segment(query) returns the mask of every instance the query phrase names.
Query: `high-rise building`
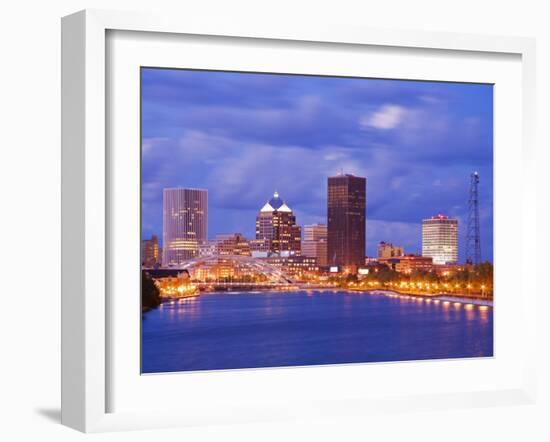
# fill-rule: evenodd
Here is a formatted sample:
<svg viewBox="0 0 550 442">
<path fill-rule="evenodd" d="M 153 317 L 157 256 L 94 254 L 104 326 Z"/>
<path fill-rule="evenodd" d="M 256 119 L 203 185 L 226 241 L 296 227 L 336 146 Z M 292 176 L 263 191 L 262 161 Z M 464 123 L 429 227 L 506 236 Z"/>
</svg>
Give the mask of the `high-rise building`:
<svg viewBox="0 0 550 442">
<path fill-rule="evenodd" d="M 341 270 L 355 273 L 363 263 L 365 258 L 366 202 L 366 178 L 354 176 L 349 174 L 341 175 L 328 178 L 327 216 L 328 220 L 327 230 L 328 236 L 328 262 L 330 266 L 338 266 Z"/>
<path fill-rule="evenodd" d="M 456 263 L 458 260 L 458 220 L 449 218 L 441 214 L 428 219 L 424 219 L 422 223 L 422 256 L 431 257 L 436 265 Z"/>
<path fill-rule="evenodd" d="M 158 239 L 157 235 L 152 235 L 151 239 L 146 240 L 142 240 L 141 254 L 141 258 L 142 266 L 149 268 L 154 267 L 160 264 L 160 259 Z"/>
<path fill-rule="evenodd" d="M 388 258 L 401 256 L 405 255 L 403 247 L 395 246 L 393 244 L 381 241 L 378 246 L 378 258 Z"/>
<path fill-rule="evenodd" d="M 207 241 L 208 235 L 208 193 L 205 189 L 172 188 L 163 190 L 163 266 L 169 266 L 178 265 L 189 259 L 196 257 L 199 253 L 199 245 Z"/>
<path fill-rule="evenodd" d="M 256 218 L 256 240 L 269 240 L 269 253 L 281 256 L 285 256 L 300 255 L 301 249 L 301 230 L 300 226 L 296 225 L 296 219 L 292 211 L 280 197 L 276 191 L 273 196 L 261 209 Z"/>
<path fill-rule="evenodd" d="M 327 258 L 327 225 L 325 224 L 304 225 L 304 239 L 302 242 L 302 248 L 301 252 L 304 256 L 317 258 L 317 265 L 323 267 L 328 265 Z"/>
</svg>

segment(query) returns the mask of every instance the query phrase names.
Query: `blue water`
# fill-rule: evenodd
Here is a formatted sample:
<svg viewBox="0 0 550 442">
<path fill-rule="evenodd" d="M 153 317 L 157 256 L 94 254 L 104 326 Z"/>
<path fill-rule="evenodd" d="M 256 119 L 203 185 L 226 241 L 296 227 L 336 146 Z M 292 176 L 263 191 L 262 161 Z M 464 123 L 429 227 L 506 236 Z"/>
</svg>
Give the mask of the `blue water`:
<svg viewBox="0 0 550 442">
<path fill-rule="evenodd" d="M 166 303 L 157 309 L 145 313 L 142 323 L 142 372 L 147 373 L 200 370 L 392 361 L 493 356 L 493 308 L 428 302 L 420 299 L 392 298 L 384 295 L 338 292 L 297 292 L 227 293 L 210 293 L 171 304 Z"/>
</svg>

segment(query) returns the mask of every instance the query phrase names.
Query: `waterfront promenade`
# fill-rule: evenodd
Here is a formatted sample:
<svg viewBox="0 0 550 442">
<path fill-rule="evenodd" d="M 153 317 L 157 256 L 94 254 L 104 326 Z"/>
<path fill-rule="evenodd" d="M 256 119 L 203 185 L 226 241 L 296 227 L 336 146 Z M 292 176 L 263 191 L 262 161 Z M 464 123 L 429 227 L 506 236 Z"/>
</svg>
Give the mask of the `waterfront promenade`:
<svg viewBox="0 0 550 442">
<path fill-rule="evenodd" d="M 383 288 L 377 289 L 372 289 L 356 288 L 350 287 L 349 291 L 365 293 L 365 292 L 399 296 L 404 297 L 430 299 L 437 299 L 443 301 L 466 303 L 470 303 L 476 305 L 482 305 L 493 306 L 493 297 L 483 297 L 478 294 L 458 293 L 434 292 L 435 293 L 419 292 L 420 291 L 412 292 L 406 292 L 393 289 L 387 289 Z"/>
<path fill-rule="evenodd" d="M 313 291 L 326 291 L 346 293 L 380 294 L 407 298 L 417 298 L 429 300 L 436 300 L 444 302 L 456 302 L 466 304 L 493 306 L 493 302 L 492 298 L 482 297 L 476 294 L 451 293 L 439 292 L 434 293 L 418 292 L 406 292 L 393 289 L 377 288 L 351 287 L 342 287 L 330 284 L 292 283 L 287 284 L 263 282 L 254 283 L 248 282 L 197 282 L 192 284 L 196 290 L 192 293 L 176 296 L 163 296 L 163 299 L 170 300 L 180 298 L 196 296 L 201 292 L 230 292 L 234 291 L 243 292 L 290 292 L 298 290 Z"/>
</svg>

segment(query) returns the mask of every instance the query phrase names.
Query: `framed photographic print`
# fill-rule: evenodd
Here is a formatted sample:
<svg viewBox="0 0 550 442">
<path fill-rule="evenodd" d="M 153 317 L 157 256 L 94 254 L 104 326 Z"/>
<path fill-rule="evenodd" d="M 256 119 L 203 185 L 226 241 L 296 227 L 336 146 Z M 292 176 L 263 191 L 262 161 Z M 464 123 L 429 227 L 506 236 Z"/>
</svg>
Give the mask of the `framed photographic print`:
<svg viewBox="0 0 550 442">
<path fill-rule="evenodd" d="M 383 405 L 388 412 L 420 406 L 436 409 L 531 401 L 534 390 L 534 362 L 529 338 L 534 332 L 534 282 L 522 273 L 534 245 L 532 221 L 534 187 L 527 171 L 532 161 L 533 43 L 530 39 L 346 29 L 268 29 L 234 24 L 184 23 L 157 17 L 88 10 L 63 19 L 63 423 L 83 431 L 187 425 L 367 413 Z M 514 173 L 525 177 L 523 188 L 508 178 Z M 507 203 L 513 198 L 523 210 Z"/>
<path fill-rule="evenodd" d="M 142 373 L 267 367 L 493 356 L 492 185 L 493 162 L 492 135 L 493 85 L 306 75 L 172 69 L 141 67 L 142 198 Z"/>
</svg>

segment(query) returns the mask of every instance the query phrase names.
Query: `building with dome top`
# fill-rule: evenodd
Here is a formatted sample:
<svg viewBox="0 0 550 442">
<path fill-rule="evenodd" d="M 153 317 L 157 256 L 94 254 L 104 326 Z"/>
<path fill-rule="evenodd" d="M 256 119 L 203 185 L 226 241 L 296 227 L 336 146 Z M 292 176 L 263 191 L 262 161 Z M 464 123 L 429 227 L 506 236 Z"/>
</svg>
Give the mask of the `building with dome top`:
<svg viewBox="0 0 550 442">
<path fill-rule="evenodd" d="M 296 223 L 296 219 L 291 209 L 281 198 L 276 191 L 272 197 L 260 210 L 256 218 L 256 240 L 260 240 L 268 243 L 269 255 L 286 256 L 300 255 L 301 251 L 301 228 Z"/>
</svg>

